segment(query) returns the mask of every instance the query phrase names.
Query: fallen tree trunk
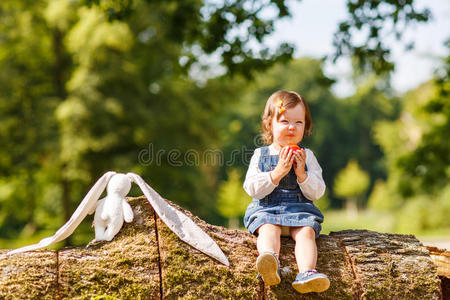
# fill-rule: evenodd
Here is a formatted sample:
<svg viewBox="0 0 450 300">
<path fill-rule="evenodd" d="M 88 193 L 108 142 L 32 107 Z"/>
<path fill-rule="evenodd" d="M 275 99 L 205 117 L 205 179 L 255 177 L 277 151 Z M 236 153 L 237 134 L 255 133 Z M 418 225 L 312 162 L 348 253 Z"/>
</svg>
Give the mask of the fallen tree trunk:
<svg viewBox="0 0 450 300">
<path fill-rule="evenodd" d="M 144 197 L 128 198 L 135 214 L 135 221 L 125 225 L 113 241 L 94 245 L 87 248 L 68 248 L 57 251 L 44 250 L 6 256 L 7 250 L 0 250 L 0 299 L 90 299 L 97 296 L 108 296 L 124 299 L 173 299 L 178 298 L 201 299 L 379 299 L 442 299 L 442 291 L 448 292 L 448 287 L 441 288 L 441 281 L 428 251 L 414 236 L 408 235 L 385 234 L 363 230 L 350 230 L 321 235 L 317 242 L 319 253 L 317 269 L 330 277 L 331 283 L 330 289 L 324 293 L 300 295 L 290 286 L 297 272 L 294 256 L 294 241 L 282 237 L 281 263 L 282 267 L 282 284 L 265 289 L 261 280 L 255 278 L 257 274 L 254 265 L 257 256 L 256 238 L 241 230 L 232 230 L 208 224 L 184 211 L 217 242 L 230 261 L 230 267 L 225 266 L 184 243 L 159 220 Z M 443 277 L 445 283 L 449 280 Z"/>
</svg>

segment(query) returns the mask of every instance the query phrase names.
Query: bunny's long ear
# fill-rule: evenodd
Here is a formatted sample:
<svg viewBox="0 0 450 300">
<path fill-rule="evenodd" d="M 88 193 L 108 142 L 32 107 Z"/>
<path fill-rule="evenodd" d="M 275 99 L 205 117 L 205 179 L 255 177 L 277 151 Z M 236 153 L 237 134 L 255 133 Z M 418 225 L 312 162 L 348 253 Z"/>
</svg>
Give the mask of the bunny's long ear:
<svg viewBox="0 0 450 300">
<path fill-rule="evenodd" d="M 42 239 L 39 243 L 32 245 L 27 246 L 13 250 L 7 253 L 8 255 L 11 254 L 35 250 L 49 246 L 66 238 L 72 234 L 85 217 L 95 209 L 96 203 L 100 197 L 107 185 L 111 177 L 117 173 L 115 172 L 111 171 L 104 174 L 94 185 L 89 191 L 75 211 L 71 217 L 53 236 Z"/>
<path fill-rule="evenodd" d="M 138 185 L 148 200 L 158 216 L 181 240 L 185 242 L 204 253 L 216 259 L 220 262 L 229 267 L 229 261 L 225 255 L 213 239 L 207 234 L 187 216 L 169 204 L 138 175 L 133 173 L 126 174 Z"/>
</svg>

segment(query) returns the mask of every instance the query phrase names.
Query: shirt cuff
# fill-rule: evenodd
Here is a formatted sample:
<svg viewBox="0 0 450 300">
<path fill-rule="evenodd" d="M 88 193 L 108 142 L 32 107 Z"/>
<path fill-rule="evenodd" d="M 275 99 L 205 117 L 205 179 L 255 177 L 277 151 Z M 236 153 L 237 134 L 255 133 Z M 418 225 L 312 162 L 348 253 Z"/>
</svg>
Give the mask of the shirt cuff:
<svg viewBox="0 0 450 300">
<path fill-rule="evenodd" d="M 277 187 L 278 185 L 279 184 L 274 184 L 270 175 L 270 172 L 267 172 L 268 180 L 267 180 L 273 188 Z"/>
<path fill-rule="evenodd" d="M 301 188 L 303 185 L 307 185 L 309 180 L 309 175 L 307 171 L 306 174 L 307 175 L 305 180 L 304 181 L 300 183 L 298 180 L 297 178 L 297 181 L 298 184 Z"/>
</svg>

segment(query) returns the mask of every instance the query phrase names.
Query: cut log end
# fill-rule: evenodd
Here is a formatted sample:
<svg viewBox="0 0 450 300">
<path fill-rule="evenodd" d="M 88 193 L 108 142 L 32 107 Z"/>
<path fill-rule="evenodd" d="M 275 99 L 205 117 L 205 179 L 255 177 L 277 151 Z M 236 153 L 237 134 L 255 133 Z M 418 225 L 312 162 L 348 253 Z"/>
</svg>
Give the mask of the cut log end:
<svg viewBox="0 0 450 300">
<path fill-rule="evenodd" d="M 440 249 L 436 247 L 426 246 L 426 247 L 430 254 L 430 256 L 434 263 L 437 267 L 437 272 L 439 276 L 450 278 L 450 253 L 449 251 L 444 249 Z"/>
</svg>

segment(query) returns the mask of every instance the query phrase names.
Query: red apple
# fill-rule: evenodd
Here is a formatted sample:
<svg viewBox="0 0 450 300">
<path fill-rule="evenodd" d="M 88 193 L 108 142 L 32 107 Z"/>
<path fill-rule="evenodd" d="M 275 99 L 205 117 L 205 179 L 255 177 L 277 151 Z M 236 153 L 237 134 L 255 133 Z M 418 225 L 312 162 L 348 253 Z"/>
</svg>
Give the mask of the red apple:
<svg viewBox="0 0 450 300">
<path fill-rule="evenodd" d="M 292 144 L 288 145 L 288 146 L 290 150 L 294 151 L 303 150 L 296 144 Z"/>
<path fill-rule="evenodd" d="M 297 144 L 289 144 L 288 146 L 290 151 L 291 149 L 293 152 L 298 151 L 303 151 L 302 147 L 301 149 Z M 294 167 L 296 167 L 296 163 L 294 159 Z"/>
</svg>

